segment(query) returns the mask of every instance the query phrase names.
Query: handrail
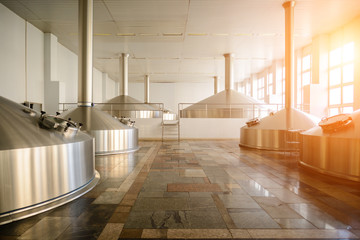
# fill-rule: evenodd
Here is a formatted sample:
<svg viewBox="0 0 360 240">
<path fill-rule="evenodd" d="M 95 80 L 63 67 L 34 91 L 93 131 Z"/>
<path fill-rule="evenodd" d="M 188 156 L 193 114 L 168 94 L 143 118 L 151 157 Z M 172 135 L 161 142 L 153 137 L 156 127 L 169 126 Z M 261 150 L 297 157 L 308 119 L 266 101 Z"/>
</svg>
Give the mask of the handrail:
<svg viewBox="0 0 360 240">
<path fill-rule="evenodd" d="M 229 104 L 217 103 L 179 103 L 178 108 L 179 118 L 236 118 L 248 118 L 263 117 L 267 116 L 271 112 L 275 112 L 280 110 L 284 108 L 283 104 L 252 103 L 233 103 Z M 303 104 L 295 106 L 302 111 L 309 112 L 310 106 Z M 196 108 L 185 109 L 191 106 L 196 104 Z M 222 116 L 216 116 L 220 114 Z"/>
</svg>

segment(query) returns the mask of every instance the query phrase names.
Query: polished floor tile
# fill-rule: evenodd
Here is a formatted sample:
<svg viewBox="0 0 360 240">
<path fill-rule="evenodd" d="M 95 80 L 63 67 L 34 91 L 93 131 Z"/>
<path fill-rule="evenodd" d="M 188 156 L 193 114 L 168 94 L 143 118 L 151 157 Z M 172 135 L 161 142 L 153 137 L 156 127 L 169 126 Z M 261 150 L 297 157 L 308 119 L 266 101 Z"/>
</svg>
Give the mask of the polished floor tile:
<svg viewBox="0 0 360 240">
<path fill-rule="evenodd" d="M 33 217 L 16 222 L 0 226 L 0 239 L 117 239 L 146 238 L 150 239 L 167 238 L 179 239 L 282 238 L 353 238 L 360 237 L 360 183 L 345 181 L 303 170 L 298 166 L 297 157 L 293 154 L 238 148 L 238 141 L 221 140 L 213 141 L 188 140 L 179 142 L 140 141 L 141 149 L 136 153 L 96 157 L 96 168 L 101 175 L 99 184 L 92 190 L 78 199 L 65 205 Z"/>
<path fill-rule="evenodd" d="M 72 218 L 66 217 L 45 217 L 40 221 L 20 236 L 19 239 L 37 239 L 52 240 L 58 238 L 71 223 L 72 222 Z"/>
</svg>

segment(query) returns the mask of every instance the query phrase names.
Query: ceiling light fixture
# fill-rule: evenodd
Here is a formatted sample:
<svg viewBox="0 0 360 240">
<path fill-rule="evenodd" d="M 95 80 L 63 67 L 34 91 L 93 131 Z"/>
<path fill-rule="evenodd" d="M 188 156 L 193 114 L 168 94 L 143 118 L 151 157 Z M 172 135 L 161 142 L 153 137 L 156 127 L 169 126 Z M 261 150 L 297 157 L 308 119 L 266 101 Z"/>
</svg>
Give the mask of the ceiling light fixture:
<svg viewBox="0 0 360 240">
<path fill-rule="evenodd" d="M 174 37 L 178 36 L 182 36 L 184 34 L 182 33 L 163 33 L 163 36 L 176 36 Z"/>
<path fill-rule="evenodd" d="M 253 34 L 251 33 L 237 33 L 233 35 L 237 36 L 253 36 Z"/>
<path fill-rule="evenodd" d="M 266 37 L 271 37 L 276 36 L 276 33 L 260 33 L 259 36 Z"/>
<path fill-rule="evenodd" d="M 134 33 L 117 33 L 117 36 L 136 36 L 136 34 Z"/>
<path fill-rule="evenodd" d="M 110 36 L 113 34 L 107 33 L 95 33 L 94 36 Z"/>
<path fill-rule="evenodd" d="M 205 33 L 189 33 L 186 35 L 191 36 L 206 36 L 209 34 Z"/>
<path fill-rule="evenodd" d="M 229 36 L 229 34 L 227 33 L 215 33 L 211 35 L 215 36 Z"/>
<path fill-rule="evenodd" d="M 157 36 L 160 34 L 156 33 L 141 33 L 138 35 L 143 36 Z"/>
</svg>

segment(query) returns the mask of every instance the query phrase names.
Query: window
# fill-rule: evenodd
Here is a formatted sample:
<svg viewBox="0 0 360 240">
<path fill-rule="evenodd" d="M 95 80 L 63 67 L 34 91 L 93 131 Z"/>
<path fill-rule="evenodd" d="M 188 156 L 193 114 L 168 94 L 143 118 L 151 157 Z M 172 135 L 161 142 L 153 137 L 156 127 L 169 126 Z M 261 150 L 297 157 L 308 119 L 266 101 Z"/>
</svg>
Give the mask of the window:
<svg viewBox="0 0 360 240">
<path fill-rule="evenodd" d="M 282 98 L 282 103 L 285 104 L 285 67 L 283 63 L 282 74 L 282 94 L 281 92 Z"/>
<path fill-rule="evenodd" d="M 245 92 L 247 96 L 251 96 L 251 84 L 250 79 L 247 79 L 245 89 L 246 92 Z"/>
<path fill-rule="evenodd" d="M 331 50 L 329 56 L 329 97 L 328 101 L 329 105 L 329 114 L 330 116 L 342 113 L 349 113 L 353 111 L 354 93 L 354 41 L 346 44 L 341 47 Z"/>
<path fill-rule="evenodd" d="M 258 89 L 257 89 L 258 91 L 257 96 L 258 100 L 263 101 L 264 103 L 265 90 L 264 81 L 264 77 L 260 78 L 257 81 L 258 85 Z"/>
<path fill-rule="evenodd" d="M 304 87 L 311 84 L 311 56 L 312 55 L 308 54 L 304 56 L 299 57 L 297 61 L 297 83 L 296 81 L 297 96 L 296 101 L 297 99 L 297 105 L 302 105 L 305 103 L 304 98 Z"/>
<path fill-rule="evenodd" d="M 273 73 L 268 73 L 267 76 L 267 86 L 268 90 L 267 88 L 267 93 L 268 95 L 272 95 L 273 93 Z"/>
<path fill-rule="evenodd" d="M 257 79 L 255 79 L 253 80 L 253 84 L 252 88 L 253 92 L 252 97 L 256 99 L 258 98 L 257 94 L 258 90 L 257 83 Z"/>
</svg>

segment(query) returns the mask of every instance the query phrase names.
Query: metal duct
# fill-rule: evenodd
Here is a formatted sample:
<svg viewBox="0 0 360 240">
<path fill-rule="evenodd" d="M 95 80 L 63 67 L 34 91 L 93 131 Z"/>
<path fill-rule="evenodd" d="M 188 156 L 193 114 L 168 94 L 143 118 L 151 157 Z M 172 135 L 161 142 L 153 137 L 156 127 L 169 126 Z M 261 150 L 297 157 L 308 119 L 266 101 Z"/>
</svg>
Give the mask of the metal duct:
<svg viewBox="0 0 360 240">
<path fill-rule="evenodd" d="M 78 19 L 79 44 L 78 59 L 78 107 L 84 106 L 88 107 L 92 105 L 92 73 L 93 69 L 92 58 L 92 44 L 93 28 L 92 24 L 93 14 L 93 4 L 92 0 L 79 0 Z"/>
<path fill-rule="evenodd" d="M 129 54 L 127 53 L 122 53 L 121 56 L 119 63 L 120 67 L 120 91 L 120 95 L 124 95 L 127 96 L 128 94 L 128 62 Z"/>
<path fill-rule="evenodd" d="M 285 98 L 286 120 L 286 128 L 291 129 L 290 123 L 292 122 L 291 115 L 291 110 L 289 110 L 293 107 L 292 94 L 293 96 L 292 89 L 292 85 L 294 77 L 294 13 L 295 1 L 288 1 L 283 4 L 285 11 Z"/>
<path fill-rule="evenodd" d="M 0 225 L 40 213 L 66 203 L 84 194 L 93 188 L 99 180 L 99 176 L 95 169 L 93 138 L 84 133 L 80 132 L 78 127 L 74 122 L 41 113 L 2 97 L 0 97 L 0 180 Z"/>
<path fill-rule="evenodd" d="M 144 80 L 144 101 L 145 103 L 149 103 L 151 101 L 149 100 L 150 96 L 149 94 L 150 92 L 149 88 L 150 84 L 150 80 L 149 75 L 145 75 Z"/>
<path fill-rule="evenodd" d="M 92 71 L 93 67 L 92 62 L 92 27 L 93 5 L 92 0 L 79 0 L 79 73 L 79 87 L 78 108 L 65 112 L 61 115 L 65 118 L 70 118 L 75 121 L 83 123 L 83 130 L 87 132 L 95 138 L 95 153 L 98 155 L 112 154 L 135 151 L 139 149 L 138 144 L 138 129 L 134 127 L 129 127 L 123 124 L 118 120 L 92 106 Z M 127 58 L 126 53 L 123 59 Z"/>
<path fill-rule="evenodd" d="M 301 146 L 300 163 L 301 165 L 321 173 L 360 182 L 360 109 L 350 114 L 342 114 L 324 119 L 318 124 L 323 126 L 317 126 L 301 133 L 302 147 Z"/>
<path fill-rule="evenodd" d="M 214 76 L 214 95 L 218 93 L 218 77 L 216 76 Z"/>
<path fill-rule="evenodd" d="M 228 54 L 224 54 L 225 60 L 225 90 L 235 89 L 234 88 L 234 77 L 233 70 L 234 72 L 233 65 L 234 54 L 230 53 L 226 53 Z"/>
</svg>

